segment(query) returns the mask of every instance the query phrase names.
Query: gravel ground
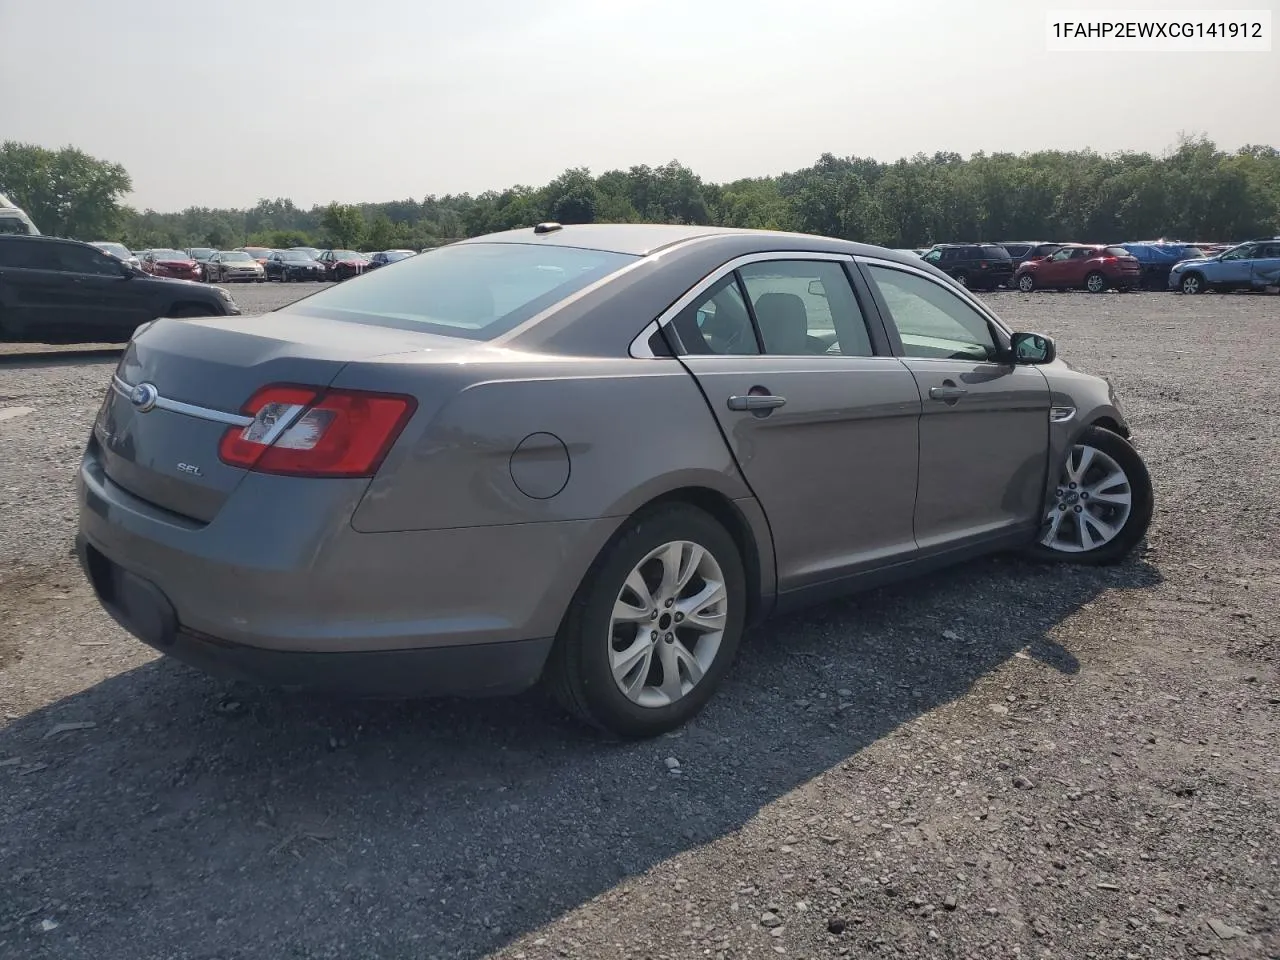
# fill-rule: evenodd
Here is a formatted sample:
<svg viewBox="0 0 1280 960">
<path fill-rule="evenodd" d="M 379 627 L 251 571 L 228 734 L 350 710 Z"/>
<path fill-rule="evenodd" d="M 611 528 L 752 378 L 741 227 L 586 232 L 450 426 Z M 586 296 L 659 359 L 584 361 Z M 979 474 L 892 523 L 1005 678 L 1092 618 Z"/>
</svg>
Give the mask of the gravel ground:
<svg viewBox="0 0 1280 960">
<path fill-rule="evenodd" d="M 751 636 L 726 686 L 695 725 L 651 743 L 620 745 L 597 741 L 533 695 L 506 701 L 350 705 L 227 686 L 152 655 L 99 612 L 68 555 L 74 525 L 71 477 L 112 362 L 0 370 L 0 408 L 33 408 L 0 424 L 0 957 L 11 958 L 636 958 L 832 956 L 1137 958 L 1280 956 L 1280 692 L 1276 646 L 1280 617 L 1280 402 L 1274 392 L 1280 298 L 998 293 L 991 300 L 1011 323 L 1057 336 L 1065 359 L 1115 381 L 1157 482 L 1157 517 L 1142 555 L 1113 570 L 1052 569 L 999 558 L 775 621 Z M 235 291 L 247 312 L 287 293 L 275 285 Z"/>
</svg>

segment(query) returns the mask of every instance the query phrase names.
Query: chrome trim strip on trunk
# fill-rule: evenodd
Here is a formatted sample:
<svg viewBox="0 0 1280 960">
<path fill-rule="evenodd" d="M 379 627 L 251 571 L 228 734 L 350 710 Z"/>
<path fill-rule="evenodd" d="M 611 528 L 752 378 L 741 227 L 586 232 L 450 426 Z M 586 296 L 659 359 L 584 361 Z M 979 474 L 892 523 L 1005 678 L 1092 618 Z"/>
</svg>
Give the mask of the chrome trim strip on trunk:
<svg viewBox="0 0 1280 960">
<path fill-rule="evenodd" d="M 247 427 L 254 422 L 253 418 L 242 414 L 230 413 L 158 396 L 155 402 L 154 408 L 231 426 Z M 112 388 L 125 399 L 132 402 L 132 393 L 134 386 L 113 373 Z"/>
</svg>

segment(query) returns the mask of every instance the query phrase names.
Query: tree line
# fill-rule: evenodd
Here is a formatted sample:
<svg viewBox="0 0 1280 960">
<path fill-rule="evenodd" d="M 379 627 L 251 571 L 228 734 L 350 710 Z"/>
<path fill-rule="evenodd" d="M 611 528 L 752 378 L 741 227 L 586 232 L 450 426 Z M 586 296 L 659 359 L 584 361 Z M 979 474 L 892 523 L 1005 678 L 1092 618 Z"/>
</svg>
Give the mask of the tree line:
<svg viewBox="0 0 1280 960">
<path fill-rule="evenodd" d="M 1193 241 L 1222 241 L 1280 234 L 1280 149 L 1254 144 L 1229 153 L 1203 137 L 1185 138 L 1163 155 L 1127 152 L 1102 154 L 1089 150 L 961 155 L 942 151 L 889 162 L 824 154 L 810 167 L 778 175 L 711 184 L 679 162 L 592 174 L 587 168 L 571 168 L 543 187 L 519 186 L 472 195 L 464 193 L 376 203 L 317 205 L 305 210 L 286 198 L 263 199 L 250 209 L 190 207 L 180 212 L 139 211 L 121 203 L 133 186 L 126 169 L 68 146 L 56 151 L 12 141 L 0 145 L 0 190 L 25 209 L 44 233 L 88 240 L 117 239 L 131 248 L 260 245 L 274 247 L 310 245 L 363 249 L 422 248 L 469 236 L 553 220 L 563 223 L 638 222 L 705 224 L 807 232 L 902 248 L 954 240 L 1046 239 L 1109 242 L 1167 237 Z"/>
</svg>

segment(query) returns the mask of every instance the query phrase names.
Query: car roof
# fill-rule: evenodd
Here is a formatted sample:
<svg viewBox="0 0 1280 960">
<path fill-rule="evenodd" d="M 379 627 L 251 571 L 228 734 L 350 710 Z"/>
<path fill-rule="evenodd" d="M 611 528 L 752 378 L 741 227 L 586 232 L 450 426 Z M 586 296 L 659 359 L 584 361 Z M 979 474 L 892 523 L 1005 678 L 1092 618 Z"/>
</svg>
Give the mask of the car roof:
<svg viewBox="0 0 1280 960">
<path fill-rule="evenodd" d="M 913 255 L 901 254 L 890 249 L 852 241 L 801 233 L 696 225 L 633 224 L 581 224 L 557 226 L 547 232 L 535 232 L 538 228 L 524 228 L 488 234 L 457 241 L 455 245 L 482 243 L 507 243 L 538 244 L 574 247 L 641 256 L 647 256 L 664 249 L 693 241 L 739 245 L 745 240 L 757 239 L 760 251 L 783 250 L 843 253 L 858 256 L 874 256 L 918 266 L 919 259 Z"/>
</svg>

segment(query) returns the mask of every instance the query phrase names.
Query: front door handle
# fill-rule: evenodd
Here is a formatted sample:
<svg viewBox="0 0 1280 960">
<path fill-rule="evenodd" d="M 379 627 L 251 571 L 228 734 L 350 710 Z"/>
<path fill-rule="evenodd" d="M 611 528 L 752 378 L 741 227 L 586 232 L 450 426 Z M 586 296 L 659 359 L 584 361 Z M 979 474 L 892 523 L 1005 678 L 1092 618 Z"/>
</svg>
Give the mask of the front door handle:
<svg viewBox="0 0 1280 960">
<path fill-rule="evenodd" d="M 739 411 L 748 411 L 767 410 L 783 406 L 786 402 L 786 398 L 781 396 L 766 394 L 750 394 L 743 396 L 735 395 L 728 398 L 727 405 L 730 410 Z"/>
<path fill-rule="evenodd" d="M 958 400 L 968 393 L 967 389 L 952 385 L 946 385 L 944 386 L 936 386 L 930 388 L 929 395 L 931 399 L 940 401 L 953 402 Z"/>
</svg>

